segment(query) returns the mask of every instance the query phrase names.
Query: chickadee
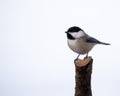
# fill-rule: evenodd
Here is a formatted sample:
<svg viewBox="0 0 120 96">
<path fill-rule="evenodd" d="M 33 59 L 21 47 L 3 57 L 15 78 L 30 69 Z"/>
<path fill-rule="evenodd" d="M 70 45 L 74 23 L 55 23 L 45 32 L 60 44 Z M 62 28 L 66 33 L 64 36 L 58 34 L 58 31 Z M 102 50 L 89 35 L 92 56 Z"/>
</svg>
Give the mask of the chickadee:
<svg viewBox="0 0 120 96">
<path fill-rule="evenodd" d="M 110 45 L 109 43 L 105 43 L 98 40 L 90 36 L 84 32 L 85 31 L 80 28 L 76 26 L 72 26 L 74 27 L 70 27 L 65 33 L 67 34 L 67 40 L 69 48 L 75 52 L 79 54 L 78 55 L 76 59 L 78 59 L 81 53 L 82 54 L 87 54 L 86 57 L 88 57 L 88 54 L 89 52 L 94 46 L 95 45 L 97 44 Z"/>
</svg>

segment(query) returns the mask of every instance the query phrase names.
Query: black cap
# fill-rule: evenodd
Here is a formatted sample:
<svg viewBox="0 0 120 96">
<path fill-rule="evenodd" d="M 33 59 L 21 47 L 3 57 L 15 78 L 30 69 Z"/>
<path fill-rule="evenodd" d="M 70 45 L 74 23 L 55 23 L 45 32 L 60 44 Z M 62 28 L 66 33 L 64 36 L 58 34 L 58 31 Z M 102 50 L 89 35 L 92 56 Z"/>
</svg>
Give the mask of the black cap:
<svg viewBox="0 0 120 96">
<path fill-rule="evenodd" d="M 74 27 L 70 27 L 67 32 L 73 32 L 84 31 L 82 29 L 76 26 L 72 26 Z"/>
</svg>

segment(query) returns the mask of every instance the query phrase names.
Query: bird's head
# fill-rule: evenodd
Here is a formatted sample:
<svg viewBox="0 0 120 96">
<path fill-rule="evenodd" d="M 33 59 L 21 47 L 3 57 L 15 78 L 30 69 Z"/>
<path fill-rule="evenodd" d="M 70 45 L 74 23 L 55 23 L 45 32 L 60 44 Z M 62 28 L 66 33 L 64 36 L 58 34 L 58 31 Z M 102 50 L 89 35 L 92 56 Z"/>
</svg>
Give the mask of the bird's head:
<svg viewBox="0 0 120 96">
<path fill-rule="evenodd" d="M 73 40 L 77 39 L 81 37 L 85 36 L 85 35 L 84 31 L 80 28 L 76 26 L 72 26 L 74 27 L 70 27 L 65 33 L 67 34 L 67 38 Z"/>
</svg>

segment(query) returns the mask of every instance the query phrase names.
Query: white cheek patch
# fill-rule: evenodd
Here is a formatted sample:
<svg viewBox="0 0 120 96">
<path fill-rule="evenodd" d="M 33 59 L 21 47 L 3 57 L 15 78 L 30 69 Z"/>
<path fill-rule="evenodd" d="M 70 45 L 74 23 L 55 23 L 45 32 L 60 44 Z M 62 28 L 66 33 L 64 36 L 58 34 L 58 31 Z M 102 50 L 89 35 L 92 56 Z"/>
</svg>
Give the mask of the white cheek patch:
<svg viewBox="0 0 120 96">
<path fill-rule="evenodd" d="M 70 33 L 75 39 L 77 36 L 77 32 L 72 32 L 74 33 Z"/>
<path fill-rule="evenodd" d="M 79 38 L 84 36 L 86 34 L 82 31 L 80 31 L 78 32 L 69 33 L 75 38 Z"/>
</svg>

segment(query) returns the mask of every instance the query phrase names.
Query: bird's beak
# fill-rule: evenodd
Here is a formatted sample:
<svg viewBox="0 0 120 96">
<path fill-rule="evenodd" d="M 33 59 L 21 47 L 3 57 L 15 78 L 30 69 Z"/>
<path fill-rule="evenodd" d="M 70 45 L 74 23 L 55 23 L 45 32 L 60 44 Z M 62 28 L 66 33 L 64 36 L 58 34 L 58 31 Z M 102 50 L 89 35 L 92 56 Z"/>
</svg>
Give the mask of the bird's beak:
<svg viewBox="0 0 120 96">
<path fill-rule="evenodd" d="M 66 30 L 65 33 L 68 33 Z"/>
</svg>

